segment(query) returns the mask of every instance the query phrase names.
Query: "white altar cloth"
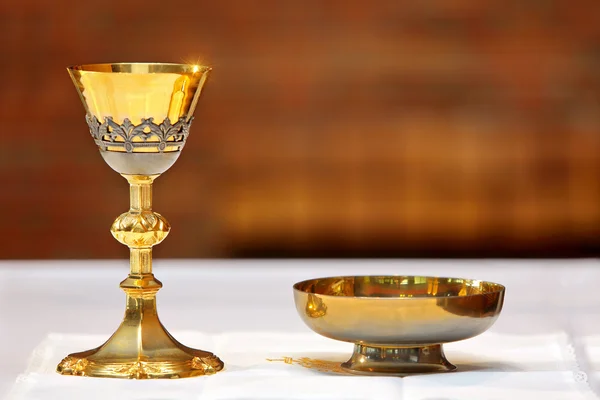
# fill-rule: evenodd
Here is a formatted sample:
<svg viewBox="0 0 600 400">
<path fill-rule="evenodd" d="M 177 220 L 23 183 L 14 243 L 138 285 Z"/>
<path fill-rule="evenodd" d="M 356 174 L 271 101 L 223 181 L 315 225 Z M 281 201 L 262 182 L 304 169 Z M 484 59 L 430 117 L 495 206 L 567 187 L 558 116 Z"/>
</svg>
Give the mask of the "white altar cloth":
<svg viewBox="0 0 600 400">
<path fill-rule="evenodd" d="M 117 284 L 127 273 L 126 261 L 74 262 L 0 262 L 0 332 L 1 346 L 0 385 L 7 399 L 216 399 L 416 399 L 422 400 L 487 399 L 595 399 L 600 363 L 600 301 L 597 288 L 600 272 L 596 260 L 564 261 L 384 261 L 236 261 L 156 260 L 155 273 L 165 286 L 159 294 L 159 312 L 165 325 L 182 343 L 215 352 L 226 364 L 226 369 L 214 376 L 165 381 L 134 381 L 60 376 L 54 372 L 55 365 L 68 353 L 94 347 L 103 342 L 120 321 L 125 305 Z M 284 361 L 285 357 L 340 361 L 348 359 L 353 345 L 324 338 L 304 327 L 294 308 L 291 285 L 300 280 L 322 276 L 355 274 L 411 274 L 455 276 L 489 280 L 504 284 L 507 288 L 504 310 L 496 324 L 487 332 L 475 338 L 445 346 L 448 359 L 458 367 L 457 372 L 414 376 L 402 378 L 350 376 L 320 371 Z"/>
</svg>

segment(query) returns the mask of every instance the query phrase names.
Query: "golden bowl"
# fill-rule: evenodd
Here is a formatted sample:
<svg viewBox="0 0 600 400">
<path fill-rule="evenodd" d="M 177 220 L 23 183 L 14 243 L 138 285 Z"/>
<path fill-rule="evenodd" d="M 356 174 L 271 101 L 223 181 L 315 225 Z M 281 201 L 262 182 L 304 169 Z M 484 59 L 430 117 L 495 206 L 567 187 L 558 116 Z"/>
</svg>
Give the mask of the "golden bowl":
<svg viewBox="0 0 600 400">
<path fill-rule="evenodd" d="M 303 321 L 316 333 L 332 339 L 354 343 L 354 351 L 351 358 L 341 366 L 350 373 L 374 375 L 404 375 L 412 373 L 451 371 L 457 368 L 446 359 L 442 344 L 471 338 L 482 333 L 492 326 L 502 310 L 505 288 L 499 284 L 471 279 L 417 276 L 343 276 L 313 279 L 296 283 L 293 288 L 296 308 Z"/>
</svg>

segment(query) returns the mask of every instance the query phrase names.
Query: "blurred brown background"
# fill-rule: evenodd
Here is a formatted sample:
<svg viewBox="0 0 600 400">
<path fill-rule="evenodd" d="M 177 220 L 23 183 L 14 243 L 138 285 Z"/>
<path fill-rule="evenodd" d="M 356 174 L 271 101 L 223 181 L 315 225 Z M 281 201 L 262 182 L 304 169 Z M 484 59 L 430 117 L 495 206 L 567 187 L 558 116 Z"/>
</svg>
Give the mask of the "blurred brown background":
<svg viewBox="0 0 600 400">
<path fill-rule="evenodd" d="M 440 0 L 312 1 L 79 1 L 4 0 L 0 4 L 0 32 L 2 51 L 0 178 L 3 231 L 0 252 L 1 258 L 126 258 L 127 250 L 113 239 L 108 230 L 113 219 L 128 208 L 128 184 L 101 160 L 86 127 L 83 108 L 64 67 L 76 63 L 135 61 L 203 62 L 214 68 L 196 113 L 192 134 L 180 161 L 155 184 L 155 209 L 171 220 L 173 232 L 154 252 L 159 257 L 316 257 L 595 256 L 600 248 L 600 4 L 599 0 L 521 1 Z"/>
</svg>

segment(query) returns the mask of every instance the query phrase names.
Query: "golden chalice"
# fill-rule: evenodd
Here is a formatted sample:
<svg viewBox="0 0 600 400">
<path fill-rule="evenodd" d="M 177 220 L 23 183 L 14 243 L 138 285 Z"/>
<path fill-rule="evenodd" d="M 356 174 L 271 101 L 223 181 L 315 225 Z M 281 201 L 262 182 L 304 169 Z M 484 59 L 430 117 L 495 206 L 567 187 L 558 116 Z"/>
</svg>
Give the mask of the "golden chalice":
<svg viewBox="0 0 600 400">
<path fill-rule="evenodd" d="M 152 247 L 163 241 L 170 231 L 170 225 L 164 217 L 152 210 L 152 182 L 174 164 L 185 144 L 198 100 L 210 68 L 194 65 L 151 63 L 121 63 L 69 66 L 68 71 L 84 104 L 90 132 L 107 164 L 129 181 L 130 189 L 130 209 L 115 220 L 110 231 L 118 241 L 130 248 L 130 274 L 119 286 L 126 292 L 126 309 L 123 322 L 107 342 L 95 349 L 69 355 L 61 361 L 57 368 L 59 374 L 98 377 L 147 379 L 158 378 L 180 378 L 213 374 L 223 369 L 223 362 L 210 352 L 192 349 L 177 342 L 166 330 L 158 318 L 156 306 L 156 295 L 162 284 L 152 274 Z"/>
</svg>

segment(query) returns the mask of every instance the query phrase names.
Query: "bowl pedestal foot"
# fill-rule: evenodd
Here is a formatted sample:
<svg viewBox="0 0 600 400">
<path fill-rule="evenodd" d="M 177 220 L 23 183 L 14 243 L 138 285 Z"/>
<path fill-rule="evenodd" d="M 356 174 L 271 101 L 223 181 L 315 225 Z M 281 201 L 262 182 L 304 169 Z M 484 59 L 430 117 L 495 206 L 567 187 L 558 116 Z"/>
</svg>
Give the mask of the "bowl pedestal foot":
<svg viewBox="0 0 600 400">
<path fill-rule="evenodd" d="M 446 358 L 441 344 L 408 347 L 384 346 L 355 344 L 354 351 L 351 358 L 346 362 L 341 365 L 342 369 L 353 374 L 372 375 L 404 376 L 410 374 L 452 371 L 456 369 Z"/>
</svg>

